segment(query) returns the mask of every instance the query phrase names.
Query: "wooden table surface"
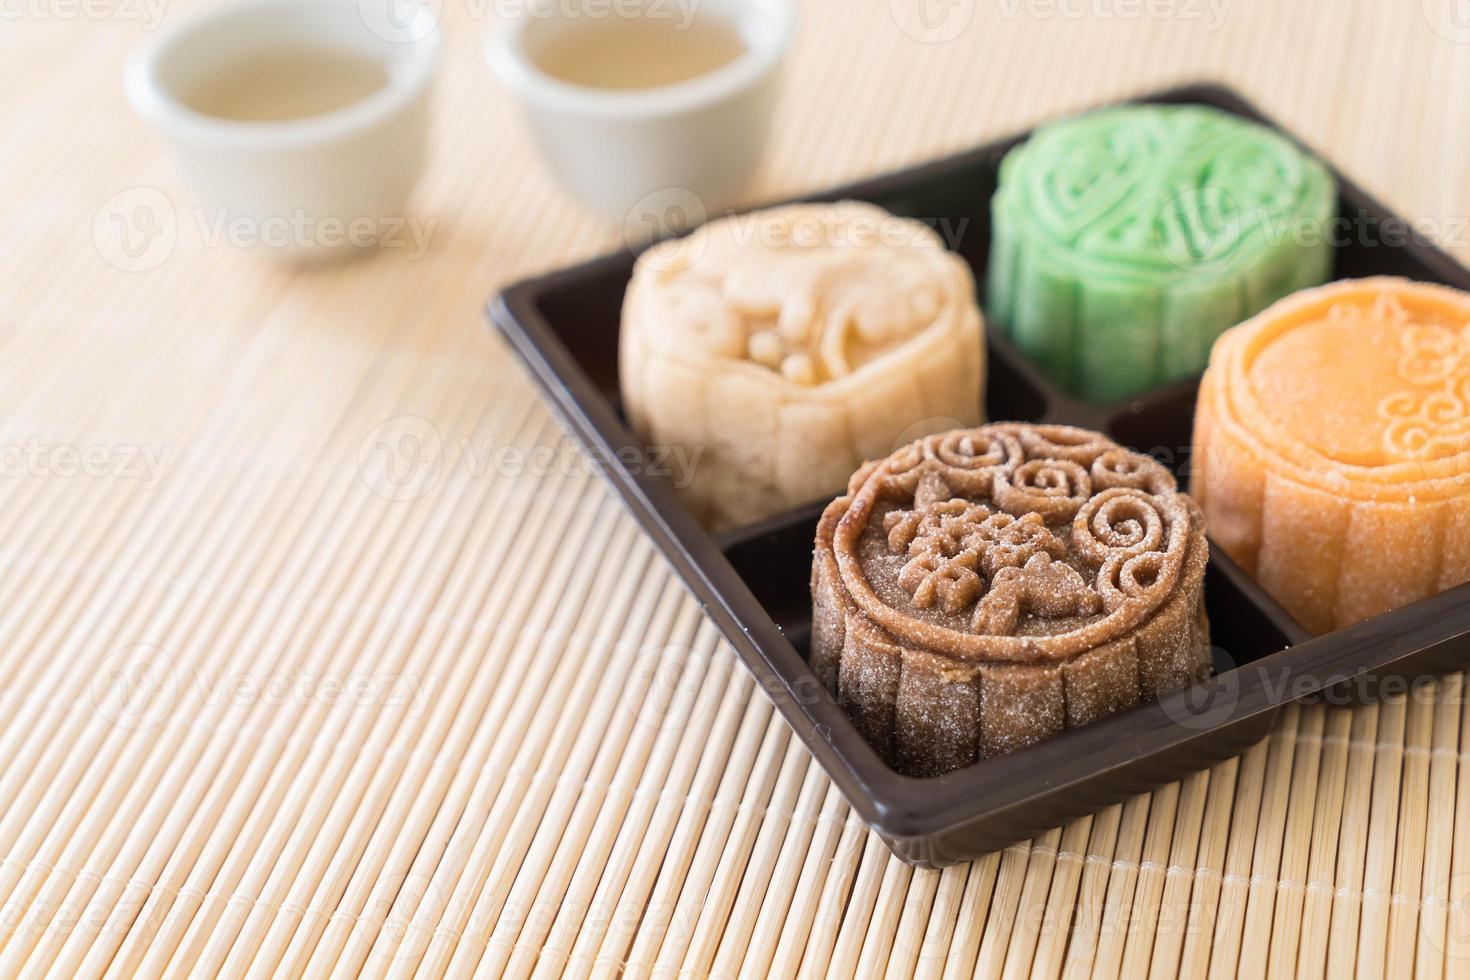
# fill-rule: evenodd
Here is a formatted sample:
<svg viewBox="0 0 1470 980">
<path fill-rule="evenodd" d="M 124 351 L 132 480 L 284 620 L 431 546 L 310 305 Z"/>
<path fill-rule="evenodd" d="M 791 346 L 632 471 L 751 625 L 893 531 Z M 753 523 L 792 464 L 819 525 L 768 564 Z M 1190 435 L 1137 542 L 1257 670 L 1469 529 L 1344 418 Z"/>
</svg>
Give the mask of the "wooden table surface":
<svg viewBox="0 0 1470 980">
<path fill-rule="evenodd" d="M 504 2 L 438 0 L 447 43 L 430 168 L 416 198 L 417 232 L 350 265 L 292 272 L 224 242 L 192 203 L 154 134 L 127 109 L 119 81 L 128 50 L 203 0 L 0 0 L 0 431 L 0 976 L 586 974 L 1086 975 L 1470 973 L 1470 726 L 1459 675 L 1429 693 L 1365 708 L 1293 707 L 1272 736 L 1237 760 L 970 864 L 935 873 L 902 866 L 856 821 L 632 522 L 566 440 L 479 312 L 487 295 L 512 279 L 621 246 L 621 236 L 570 202 L 543 167 L 515 107 L 490 79 L 478 51 Z M 767 200 L 914 163 L 1088 104 L 1185 80 L 1220 79 L 1244 93 L 1463 258 L 1470 253 L 1470 138 L 1462 95 L 1470 85 L 1470 8 L 1461 0 L 923 0 L 798 0 L 801 21 L 769 154 L 750 199 Z M 384 448 L 420 475 L 411 493 L 383 475 Z"/>
</svg>

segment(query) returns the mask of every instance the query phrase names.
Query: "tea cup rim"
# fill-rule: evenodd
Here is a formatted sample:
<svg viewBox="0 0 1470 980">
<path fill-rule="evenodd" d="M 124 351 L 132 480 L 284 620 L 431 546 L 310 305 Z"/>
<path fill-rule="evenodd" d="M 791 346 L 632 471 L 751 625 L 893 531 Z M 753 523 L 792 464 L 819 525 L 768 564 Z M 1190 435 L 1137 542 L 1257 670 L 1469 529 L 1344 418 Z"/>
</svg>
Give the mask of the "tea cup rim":
<svg viewBox="0 0 1470 980">
<path fill-rule="evenodd" d="M 134 51 L 125 68 L 124 87 L 129 103 L 143 119 L 190 143 L 231 147 L 290 147 L 343 137 L 371 128 L 415 100 L 433 83 L 439 68 L 442 39 L 437 18 L 428 8 L 403 0 L 408 16 L 404 28 L 410 39 L 396 41 L 375 32 L 363 17 L 377 0 L 234 0 L 193 14 Z M 367 96 L 333 111 L 294 119 L 274 121 L 244 121 L 214 117 L 191 107 L 163 76 L 169 60 L 194 47 L 206 47 L 243 22 L 271 17 L 277 26 L 277 37 L 261 46 L 316 39 L 307 28 L 305 18 L 324 7 L 352 10 L 361 21 L 364 32 L 387 45 L 384 51 L 403 51 L 403 55 L 383 58 L 389 70 L 387 83 Z M 401 0 L 380 0 L 388 5 Z"/>
<path fill-rule="evenodd" d="M 527 7 L 489 33 L 485 47 L 485 57 L 496 78 L 514 94 L 539 107 L 588 118 L 645 119 L 674 115 L 709 105 L 736 94 L 761 81 L 778 67 L 790 43 L 795 18 L 792 0 L 738 0 L 725 4 L 745 44 L 745 50 L 730 62 L 693 78 L 657 87 L 634 89 L 603 89 L 571 83 L 548 74 L 537 65 L 529 50 L 529 33 L 540 20 L 556 19 L 556 13 L 537 15 Z"/>
</svg>

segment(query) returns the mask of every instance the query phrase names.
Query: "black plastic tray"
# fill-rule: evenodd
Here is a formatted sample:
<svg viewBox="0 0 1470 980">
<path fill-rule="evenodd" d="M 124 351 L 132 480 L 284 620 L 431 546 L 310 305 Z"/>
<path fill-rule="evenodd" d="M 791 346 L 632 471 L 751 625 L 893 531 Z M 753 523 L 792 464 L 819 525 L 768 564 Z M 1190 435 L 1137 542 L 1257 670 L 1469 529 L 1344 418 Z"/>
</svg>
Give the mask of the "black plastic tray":
<svg viewBox="0 0 1470 980">
<path fill-rule="evenodd" d="M 635 256 L 624 252 L 511 286 L 491 303 L 490 316 L 528 366 L 576 437 L 584 444 L 785 717 L 859 813 L 905 862 L 939 867 L 985 853 L 1231 756 L 1267 733 L 1280 706 L 1299 698 L 1372 699 L 1470 661 L 1470 584 L 1354 626 L 1315 639 L 1216 549 L 1205 582 L 1217 672 L 1211 681 L 1012 753 L 929 780 L 898 775 L 868 746 L 809 668 L 805 659 L 810 627 L 809 573 L 814 530 L 822 502 L 731 533 L 711 536 L 682 508 L 658 467 L 635 465 L 643 450 L 621 416 L 617 377 L 619 313 Z M 1061 393 L 993 332 L 989 338 L 987 414 L 990 419 L 1058 422 L 1099 430 L 1186 473 L 1197 378 L 1114 405 L 1084 404 Z M 929 222 L 966 223 L 956 246 L 983 285 L 989 244 L 989 205 L 1000 159 L 1024 134 L 911 169 L 803 199 L 859 198 Z M 1470 272 L 1427 243 L 1334 168 L 1344 222 L 1335 242 L 1335 276 L 1399 275 L 1470 289 Z M 1281 129 L 1233 92 L 1214 85 L 1192 85 L 1134 101 L 1207 104 Z"/>
</svg>

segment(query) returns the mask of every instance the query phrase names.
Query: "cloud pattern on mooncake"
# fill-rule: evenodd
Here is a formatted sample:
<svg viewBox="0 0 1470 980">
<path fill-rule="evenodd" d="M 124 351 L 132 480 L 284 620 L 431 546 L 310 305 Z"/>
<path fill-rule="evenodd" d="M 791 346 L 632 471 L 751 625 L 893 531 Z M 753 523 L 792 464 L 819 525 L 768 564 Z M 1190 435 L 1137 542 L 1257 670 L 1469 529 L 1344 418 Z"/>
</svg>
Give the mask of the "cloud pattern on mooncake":
<svg viewBox="0 0 1470 980">
<path fill-rule="evenodd" d="M 651 446 L 682 448 L 699 454 L 680 497 L 706 527 L 718 530 L 745 524 L 836 492 L 859 463 L 924 433 L 980 422 L 983 399 L 983 328 L 970 269 L 926 226 L 859 202 L 791 206 L 724 218 L 641 256 L 624 302 L 620 347 L 620 377 L 625 408 L 636 433 Z"/>
<path fill-rule="evenodd" d="M 1291 296 L 1220 338 L 1203 381 L 1196 413 L 1191 489 L 1209 518 L 1214 540 L 1306 627 L 1317 634 L 1354 623 L 1470 580 L 1470 293 L 1396 278 L 1348 280 Z"/>
<path fill-rule="evenodd" d="M 990 321 L 1065 389 L 1098 401 L 1121 398 L 1203 369 L 1213 340 L 1223 331 L 1294 290 L 1323 283 L 1330 270 L 1329 223 L 1338 213 L 1334 182 L 1326 169 L 1276 132 L 1224 112 L 1199 106 L 1126 106 L 1093 112 L 1046 125 L 1004 159 L 992 204 L 993 232 L 985 308 Z"/>
<path fill-rule="evenodd" d="M 1064 426 L 997 424 L 929 436 L 858 470 L 846 493 L 827 506 L 817 528 L 812 579 L 813 608 L 812 667 L 872 745 L 898 770 L 913 775 L 938 775 L 1018 748 L 1184 686 L 1209 671 L 1210 651 L 1202 588 L 1208 552 L 1200 511 L 1162 466 L 1093 432 Z"/>
</svg>

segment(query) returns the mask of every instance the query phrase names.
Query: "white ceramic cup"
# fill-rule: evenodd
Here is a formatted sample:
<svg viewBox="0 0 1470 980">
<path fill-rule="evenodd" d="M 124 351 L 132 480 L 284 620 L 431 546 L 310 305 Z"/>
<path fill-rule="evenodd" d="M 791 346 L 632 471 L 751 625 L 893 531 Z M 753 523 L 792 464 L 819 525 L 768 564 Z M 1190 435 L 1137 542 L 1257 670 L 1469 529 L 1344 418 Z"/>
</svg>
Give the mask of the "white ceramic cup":
<svg viewBox="0 0 1470 980">
<path fill-rule="evenodd" d="M 191 18 L 136 52 L 127 67 L 126 90 L 133 108 L 164 135 L 208 225 L 230 231 L 230 241 L 259 246 L 274 257 L 297 262 L 337 255 L 374 243 L 404 224 L 408 199 L 426 161 L 430 95 L 438 64 L 441 43 L 437 21 L 428 9 L 406 0 L 237 0 Z M 286 46 L 326 47 L 381 61 L 387 70 L 388 83 L 365 98 L 334 111 L 297 119 L 263 122 L 229 120 L 202 114 L 189 106 L 184 95 L 223 65 Z"/>
<path fill-rule="evenodd" d="M 650 216 L 636 213 L 648 206 L 715 209 L 733 202 L 759 165 L 775 103 L 781 62 L 793 29 L 791 0 L 557 0 L 530 4 L 489 35 L 487 60 L 499 81 L 520 99 L 550 164 L 562 182 L 596 213 L 631 229 Z M 627 16 L 719 17 L 738 32 L 746 49 L 732 61 L 704 75 L 669 85 L 644 89 L 602 89 L 568 83 L 541 70 L 534 59 L 539 44 L 578 20 L 594 20 L 596 16 Z"/>
</svg>

